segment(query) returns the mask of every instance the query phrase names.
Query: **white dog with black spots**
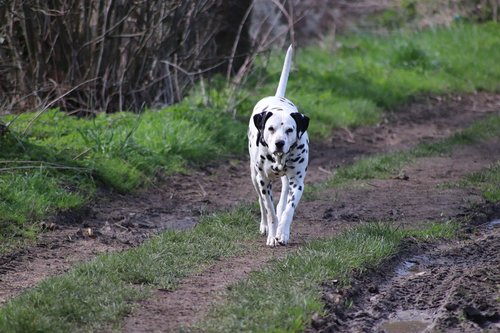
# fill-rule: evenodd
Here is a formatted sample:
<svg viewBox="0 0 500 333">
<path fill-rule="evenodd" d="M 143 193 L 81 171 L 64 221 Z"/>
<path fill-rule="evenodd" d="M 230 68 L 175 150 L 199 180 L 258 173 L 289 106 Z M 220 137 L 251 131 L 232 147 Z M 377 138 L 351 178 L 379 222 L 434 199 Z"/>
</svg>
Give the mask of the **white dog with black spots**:
<svg viewBox="0 0 500 333">
<path fill-rule="evenodd" d="M 290 228 L 294 214 L 303 192 L 308 163 L 309 143 L 307 132 L 310 118 L 298 112 L 296 107 L 291 101 L 284 97 L 290 69 L 293 50 L 291 45 L 287 52 L 276 95 L 264 98 L 255 105 L 249 124 L 248 138 L 249 142 L 250 166 L 252 181 L 258 195 L 261 214 L 260 232 L 267 235 L 267 246 L 284 245 L 288 243 L 290 235 Z M 272 194 L 272 181 L 279 177 L 281 178 L 282 188 L 279 202 L 275 210 Z"/>
</svg>

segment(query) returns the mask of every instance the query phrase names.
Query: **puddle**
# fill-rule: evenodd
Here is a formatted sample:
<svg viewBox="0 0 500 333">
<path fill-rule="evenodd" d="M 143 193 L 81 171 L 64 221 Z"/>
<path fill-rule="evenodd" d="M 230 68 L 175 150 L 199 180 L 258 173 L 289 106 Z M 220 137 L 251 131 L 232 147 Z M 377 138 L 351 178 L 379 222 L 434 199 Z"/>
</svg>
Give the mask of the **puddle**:
<svg viewBox="0 0 500 333">
<path fill-rule="evenodd" d="M 487 224 L 487 226 L 489 229 L 500 228 L 500 219 L 496 219 L 492 221 Z"/>
<path fill-rule="evenodd" d="M 430 323 L 430 315 L 426 312 L 415 310 L 407 310 L 398 312 L 389 319 L 380 324 L 379 331 L 387 333 L 417 333 L 424 332 L 428 327 Z"/>
<path fill-rule="evenodd" d="M 428 262 L 429 261 L 427 257 L 423 256 L 416 256 L 404 261 L 395 268 L 395 272 L 397 276 L 405 276 L 411 274 L 416 274 L 424 272 L 424 264 Z"/>
<path fill-rule="evenodd" d="M 424 331 L 428 327 L 427 323 L 420 321 L 390 321 L 383 323 L 380 327 L 381 330 L 386 333 L 419 333 Z"/>
</svg>

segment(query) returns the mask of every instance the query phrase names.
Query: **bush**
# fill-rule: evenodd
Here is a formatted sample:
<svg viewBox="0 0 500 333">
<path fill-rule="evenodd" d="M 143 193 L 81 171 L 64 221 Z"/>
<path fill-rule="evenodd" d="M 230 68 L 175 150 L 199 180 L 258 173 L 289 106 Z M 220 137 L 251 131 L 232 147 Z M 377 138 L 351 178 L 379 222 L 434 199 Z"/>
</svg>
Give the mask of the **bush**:
<svg viewBox="0 0 500 333">
<path fill-rule="evenodd" d="M 14 0 L 0 2 L 0 94 L 7 97 L 6 102 L 17 110 L 40 107 L 52 100 L 52 106 L 57 106 L 64 110 L 73 110 L 91 112 L 95 110 L 140 110 L 146 105 L 169 105 L 181 99 L 185 91 L 199 71 L 218 64 L 213 70 L 224 70 L 228 65 L 225 61 L 230 58 L 240 23 L 251 1 L 227 1 L 207 0 L 203 1 L 159 0 L 118 1 L 106 0 L 101 1 L 65 0 L 58 1 Z M 242 55 L 248 50 L 249 44 L 247 30 L 243 29 L 236 54 Z M 239 64 L 237 59 L 233 63 L 236 68 Z"/>
</svg>

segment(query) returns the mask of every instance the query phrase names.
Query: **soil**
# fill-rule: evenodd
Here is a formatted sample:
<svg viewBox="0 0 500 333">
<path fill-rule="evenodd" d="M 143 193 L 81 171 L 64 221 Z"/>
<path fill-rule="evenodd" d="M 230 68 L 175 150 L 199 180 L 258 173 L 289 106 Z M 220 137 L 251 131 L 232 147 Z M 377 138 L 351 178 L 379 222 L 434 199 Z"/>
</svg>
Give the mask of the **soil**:
<svg viewBox="0 0 500 333">
<path fill-rule="evenodd" d="M 301 202 L 295 217 L 289 246 L 272 249 L 266 247 L 264 239 L 253 244 L 251 251 L 243 256 L 218 262 L 201 273 L 188 278 L 174 291 L 156 291 L 152 297 L 139 303 L 134 311 L 123 322 L 124 332 L 171 331 L 191 324 L 204 315 L 227 287 L 244 278 L 251 271 L 261 268 L 272 259 L 282 257 L 312 239 L 334 234 L 345 228 L 374 220 L 392 221 L 397 224 L 417 225 L 429 221 L 445 221 L 470 214 L 469 207 L 484 204 L 480 191 L 439 185 L 459 180 L 468 173 L 484 168 L 500 159 L 500 141 L 494 140 L 455 150 L 451 155 L 421 159 L 404 170 L 405 177 L 377 179 L 340 189 L 329 189 Z M 256 198 L 248 173 L 248 159 L 238 158 L 190 170 L 188 174 L 164 177 L 157 186 L 128 195 L 102 191 L 91 205 L 79 211 L 60 214 L 46 223 L 55 223 L 55 229 L 41 234 L 37 244 L 0 257 L 0 304 L 49 276 L 60 274 L 76 263 L 90 260 L 99 253 L 122 250 L 136 246 L 158 232 L 169 229 L 183 229 L 195 226 L 201 214 L 228 208 L 244 202 L 254 202 Z M 500 111 L 500 95 L 480 93 L 465 96 L 421 97 L 385 116 L 377 125 L 348 130 L 339 130 L 326 140 L 311 143 L 311 158 L 306 183 L 320 183 L 335 174 L 336 168 L 369 155 L 410 148 L 421 142 L 436 141 L 468 126 L 474 121 Z M 426 259 L 424 274 L 417 275 L 419 279 L 429 278 L 423 285 L 442 284 L 444 293 L 441 298 L 450 303 L 453 310 L 441 311 L 451 316 L 431 323 L 438 329 L 457 327 L 463 330 L 495 322 L 498 305 L 486 297 L 498 292 L 498 281 L 490 267 L 498 266 L 498 229 L 494 228 L 477 236 L 471 234 L 470 239 L 458 244 L 440 247 L 425 246 L 407 254 L 422 253 Z M 409 305 L 421 303 L 439 307 L 434 292 L 420 290 L 417 284 L 407 284 L 388 275 L 381 278 L 377 294 L 380 313 L 364 308 L 369 303 L 359 303 L 359 314 L 364 311 L 373 317 L 373 325 L 366 331 L 383 330 L 383 321 L 413 310 Z M 312 330 L 327 331 L 334 328 L 337 321 L 333 310 L 329 316 L 314 318 Z M 470 288 L 471 302 L 465 300 L 460 285 L 471 287 L 468 279 L 477 279 L 478 289 Z M 360 291 L 375 283 L 364 277 L 354 281 Z M 453 277 L 446 274 L 452 270 L 443 266 L 456 268 L 456 288 L 445 289 Z M 427 324 L 429 314 L 434 312 L 422 306 L 418 309 Z M 346 311 L 339 327 L 349 327 L 350 312 Z M 383 301 L 385 295 L 400 307 L 392 308 Z M 408 293 L 397 292 L 405 304 L 389 293 L 408 289 Z M 452 319 L 453 315 L 459 319 L 458 324 Z M 325 296 L 331 291 L 325 286 Z M 362 300 L 363 295 L 361 291 L 357 299 Z"/>
<path fill-rule="evenodd" d="M 483 213 L 472 217 L 472 225 L 481 225 L 473 228 L 469 227 L 463 238 L 455 242 L 438 244 L 410 242 L 404 245 L 397 257 L 392 258 L 368 273 L 353 276 L 351 286 L 341 289 L 332 281 L 325 283 L 323 297 L 329 313 L 325 316 L 314 315 L 312 325 L 306 332 L 498 332 L 500 328 L 500 305 L 498 301 L 500 296 L 500 232 L 500 204 L 482 207 Z M 345 303 L 350 301 L 350 306 L 346 308 Z"/>
</svg>

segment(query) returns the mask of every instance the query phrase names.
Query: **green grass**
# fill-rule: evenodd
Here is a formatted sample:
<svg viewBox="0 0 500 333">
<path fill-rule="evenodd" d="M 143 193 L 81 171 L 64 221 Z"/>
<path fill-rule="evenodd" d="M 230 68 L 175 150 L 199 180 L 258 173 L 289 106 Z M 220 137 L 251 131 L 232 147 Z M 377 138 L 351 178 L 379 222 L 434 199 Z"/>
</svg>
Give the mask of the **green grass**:
<svg viewBox="0 0 500 333">
<path fill-rule="evenodd" d="M 295 253 L 273 263 L 266 269 L 251 273 L 249 278 L 230 287 L 227 296 L 226 303 L 215 308 L 207 319 L 197 324 L 193 331 L 214 332 L 303 332 L 309 323 L 311 316 L 314 312 L 321 313 L 325 310 L 321 298 L 321 283 L 333 279 L 339 280 L 341 285 L 349 284 L 349 276 L 354 270 L 361 272 L 368 267 L 380 264 L 383 260 L 397 252 L 398 248 L 407 237 L 414 237 L 428 240 L 455 236 L 458 228 L 456 223 L 432 224 L 421 230 L 402 230 L 380 223 L 370 223 L 352 229 L 329 239 L 315 241 L 301 248 Z"/>
<path fill-rule="evenodd" d="M 500 161 L 499 161 L 487 168 L 473 173 L 467 176 L 461 181 L 456 184 L 456 186 L 467 188 L 476 188 L 480 190 L 482 194 L 485 199 L 491 202 L 500 202 Z"/>
<path fill-rule="evenodd" d="M 140 186 L 148 186 L 158 172 L 170 173 L 181 172 L 187 164 L 197 164 L 240 152 L 247 143 L 243 140 L 235 141 L 236 132 L 244 133 L 245 127 L 242 123 L 212 109 L 203 110 L 186 102 L 160 111 L 146 111 L 140 115 L 130 113 L 100 114 L 93 119 L 76 118 L 55 110 L 50 110 L 42 114 L 29 130 L 27 136 L 21 136 L 34 114 L 24 113 L 13 121 L 10 133 L 0 138 L 0 254 L 13 246 L 34 238 L 38 230 L 32 223 L 52 216 L 55 212 L 81 207 L 89 202 L 97 186 L 106 186 L 124 194 Z M 7 120 L 15 119 L 11 115 Z"/>
<path fill-rule="evenodd" d="M 77 208 L 90 201 L 96 187 L 103 186 L 125 193 L 155 181 L 155 176 L 162 173 L 184 172 L 187 165 L 204 163 L 235 155 L 244 154 L 246 145 L 246 128 L 253 105 L 262 97 L 274 93 L 281 70 L 284 52 L 274 52 L 267 67 L 264 56 L 258 60 L 254 71 L 248 75 L 244 85 L 234 91 L 218 76 L 205 83 L 205 90 L 198 85 L 185 100 L 179 104 L 157 111 L 147 110 L 139 115 L 126 112 L 111 114 L 98 114 L 90 118 L 77 118 L 55 110 L 47 111 L 31 124 L 34 114 L 26 113 L 18 117 L 10 115 L 2 116 L 0 120 L 6 123 L 12 122 L 9 134 L 0 137 L 0 182 L 9 192 L 0 191 L 0 228 L 15 223 L 17 230 L 8 240 L 2 235 L 11 234 L 9 229 L 0 231 L 0 243 L 24 241 L 23 235 L 34 235 L 32 223 L 48 217 L 56 211 Z M 417 32 L 394 32 L 385 36 L 362 34 L 338 38 L 341 47 L 332 52 L 333 47 L 310 47 L 298 50 L 294 59 L 294 70 L 290 76 L 287 94 L 311 119 L 310 136 L 316 140 L 327 137 L 334 128 L 359 126 L 376 123 L 384 110 L 397 108 L 417 95 L 456 92 L 468 93 L 477 90 L 499 91 L 500 85 L 500 33 L 500 26 L 493 24 L 474 25 L 456 24 L 451 27 Z M 30 188 L 31 206 L 11 204 L 11 197 L 20 197 Z M 367 162 L 364 172 L 383 167 L 385 161 Z M 37 189 L 36 182 L 47 182 L 48 194 Z M 69 198 L 57 200 L 51 199 L 62 195 Z"/>
<path fill-rule="evenodd" d="M 325 136 L 330 134 L 332 128 L 359 126 L 375 122 L 379 119 L 381 110 L 395 108 L 411 100 L 414 96 L 424 94 L 441 94 L 451 92 L 469 93 L 478 90 L 498 91 L 500 87 L 500 66 L 493 55 L 500 56 L 500 26 L 493 24 L 477 25 L 457 24 L 448 29 L 444 28 L 414 32 L 395 32 L 383 37 L 365 34 L 338 38 L 335 42 L 339 42 L 341 46 L 335 52 L 315 47 L 299 50 L 295 60 L 295 71 L 291 72 L 287 95 L 303 109 L 311 118 L 310 133 L 314 136 Z M 278 75 L 280 68 L 279 58 L 273 58 L 274 77 Z"/>
<path fill-rule="evenodd" d="M 248 240 L 258 237 L 255 227 L 256 219 L 252 210 L 242 207 L 229 212 L 205 216 L 195 228 L 185 231 L 169 231 L 161 234 L 140 246 L 124 252 L 99 256 L 91 262 L 79 265 L 60 276 L 47 279 L 34 288 L 15 298 L 0 309 L 0 332 L 60 332 L 93 331 L 106 324 L 115 323 L 131 310 L 133 301 L 147 297 L 150 286 L 173 290 L 182 278 L 200 271 L 217 260 L 237 255 L 248 250 Z"/>
<path fill-rule="evenodd" d="M 324 184 L 317 185 L 316 189 L 320 189 L 326 186 L 340 186 L 354 180 L 363 180 L 379 178 L 388 178 L 392 176 L 397 176 L 403 169 L 407 165 L 419 158 L 451 153 L 454 148 L 468 144 L 472 144 L 489 139 L 500 138 L 500 117 L 495 115 L 475 123 L 468 128 L 447 138 L 435 143 L 421 144 L 410 150 L 373 156 L 362 159 L 349 166 L 339 168 L 336 174 L 332 177 Z"/>
</svg>

